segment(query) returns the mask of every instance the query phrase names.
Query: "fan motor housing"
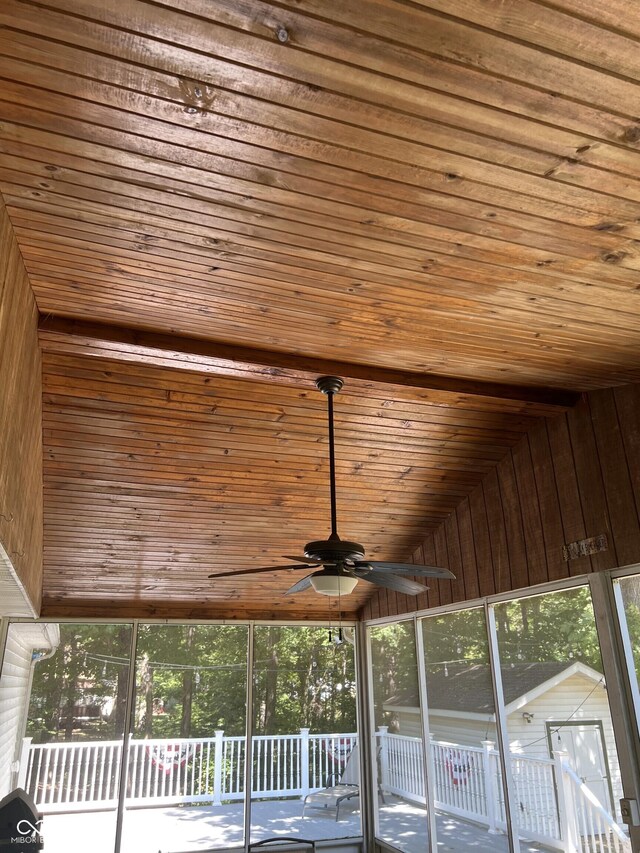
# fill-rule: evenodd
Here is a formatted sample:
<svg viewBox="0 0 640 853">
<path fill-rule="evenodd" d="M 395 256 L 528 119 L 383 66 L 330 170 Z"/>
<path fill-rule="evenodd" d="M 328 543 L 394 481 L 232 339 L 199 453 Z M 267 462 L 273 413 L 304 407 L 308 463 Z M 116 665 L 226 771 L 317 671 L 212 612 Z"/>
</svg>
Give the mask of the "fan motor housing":
<svg viewBox="0 0 640 853">
<path fill-rule="evenodd" d="M 347 560 L 359 560 L 364 558 L 365 551 L 363 546 L 358 543 L 342 540 L 320 540 L 311 542 L 306 544 L 304 550 L 305 557 L 312 559 L 317 559 L 323 562 L 339 562 Z"/>
</svg>

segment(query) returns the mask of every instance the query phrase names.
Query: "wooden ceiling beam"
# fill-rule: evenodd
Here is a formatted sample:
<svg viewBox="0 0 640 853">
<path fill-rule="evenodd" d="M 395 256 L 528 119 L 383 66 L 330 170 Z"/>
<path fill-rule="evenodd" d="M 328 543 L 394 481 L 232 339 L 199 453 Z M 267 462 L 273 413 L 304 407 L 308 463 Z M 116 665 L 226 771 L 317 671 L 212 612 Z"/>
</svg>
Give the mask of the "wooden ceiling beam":
<svg viewBox="0 0 640 853">
<path fill-rule="evenodd" d="M 251 348 L 219 342 L 57 317 L 41 317 L 39 325 L 40 342 L 44 351 L 172 368 L 265 382 L 273 382 L 308 388 L 317 377 L 323 375 L 339 375 L 360 391 L 370 388 L 409 388 L 475 398 L 492 398 L 523 404 L 523 408 L 534 409 L 537 414 L 550 414 L 572 407 L 579 398 L 579 394 L 568 390 L 533 387 L 465 379 L 429 373 L 421 373 L 300 355 L 293 353 Z"/>
<path fill-rule="evenodd" d="M 243 603 L 237 594 L 226 601 L 211 602 L 202 597 L 196 598 L 191 594 L 183 599 L 151 600 L 140 598 L 120 601 L 113 596 L 91 597 L 70 600 L 67 596 L 52 596 L 44 599 L 41 611 L 41 618 L 72 618 L 80 620 L 91 618 L 124 619 L 135 618 L 185 620 L 189 619 L 235 621 L 267 621 L 277 620 L 327 623 L 335 617 L 335 609 L 320 595 L 303 606 L 297 605 L 292 606 L 282 595 L 270 601 Z M 342 618 L 346 621 L 359 618 L 357 605 L 348 605 L 343 601 Z"/>
</svg>

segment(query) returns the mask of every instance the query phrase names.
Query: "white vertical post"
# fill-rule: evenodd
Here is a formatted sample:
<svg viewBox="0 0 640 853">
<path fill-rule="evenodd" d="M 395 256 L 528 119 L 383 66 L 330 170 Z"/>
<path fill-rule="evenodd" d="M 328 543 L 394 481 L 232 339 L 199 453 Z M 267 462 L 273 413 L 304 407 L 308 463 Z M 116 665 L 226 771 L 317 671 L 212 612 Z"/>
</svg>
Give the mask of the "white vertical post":
<svg viewBox="0 0 640 853">
<path fill-rule="evenodd" d="M 223 730 L 218 729 L 214 731 L 215 737 L 214 764 L 214 778 L 213 805 L 221 805 L 222 782 L 223 757 L 224 753 Z"/>
<path fill-rule="evenodd" d="M 439 792 L 439 780 L 436 768 L 436 754 L 438 746 L 435 740 L 435 736 L 430 731 L 428 741 L 428 762 L 430 776 L 431 792 L 432 797 L 428 805 L 430 811 L 435 812 L 435 802 L 440 799 Z"/>
<path fill-rule="evenodd" d="M 374 730 L 375 723 L 370 645 L 370 635 L 363 622 L 357 622 L 356 629 L 355 663 L 356 667 L 358 742 L 360 753 L 361 815 L 361 827 L 364 837 L 364 850 L 375 850 L 375 837 L 379 823 L 378 787 L 376 758 L 377 754 Z"/>
<path fill-rule="evenodd" d="M 623 579 L 619 578 L 612 584 L 607 572 L 593 572 L 602 577 L 589 580 L 609 704 L 614 731 L 624 797 L 640 801 L 640 707 L 638 703 L 640 699 L 623 597 L 620 585 Z M 626 826 L 634 850 L 640 849 L 640 826 Z M 614 812 L 619 814 L 619 807 Z"/>
<path fill-rule="evenodd" d="M 421 622 L 414 615 L 414 634 L 416 649 L 419 695 L 421 712 L 422 760 L 422 771 L 424 790 L 424 795 L 429 829 L 428 846 L 429 853 L 438 849 L 435 803 L 436 795 L 436 782 L 433 740 L 433 736 L 430 731 L 429 714 L 429 704 L 423 629 Z"/>
<path fill-rule="evenodd" d="M 388 726 L 379 726 L 378 733 L 380 737 L 380 756 L 381 788 L 383 792 L 388 789 L 389 775 L 389 756 L 388 751 L 389 747 L 387 735 L 388 733 Z"/>
<path fill-rule="evenodd" d="M 310 764 L 309 741 L 310 728 L 300 728 L 300 777 L 301 799 L 304 799 L 310 792 Z"/>
<path fill-rule="evenodd" d="M 254 722 L 252 713 L 254 697 L 254 645 L 255 635 L 254 630 L 255 626 L 252 621 L 248 627 L 246 670 L 246 696 L 245 739 L 244 786 L 244 836 L 243 840 L 246 848 L 250 840 L 251 835 L 253 772 L 253 760 Z"/>
<path fill-rule="evenodd" d="M 492 752 L 495 746 L 494 742 L 490 740 L 482 740 L 483 754 L 484 782 L 488 824 L 488 832 L 491 834 L 498 834 L 496 819 L 496 813 L 497 791 L 495 781 L 495 774 L 492 767 L 493 757 Z"/>
<path fill-rule="evenodd" d="M 486 625 L 488 630 L 489 649 L 489 659 L 491 667 L 498 750 L 498 759 L 501 770 L 502 781 L 504 792 L 504 813 L 507 833 L 510 840 L 511 853 L 520 853 L 520 846 L 518 816 L 514 805 L 517 801 L 517 795 L 513 778 L 511 756 L 506 717 L 503 685 L 500 664 L 500 657 L 495 612 L 495 605 L 485 602 Z"/>
<path fill-rule="evenodd" d="M 32 738 L 30 737 L 26 737 L 22 739 L 20 755 L 18 761 L 17 787 L 24 789 L 26 783 L 29 757 Z"/>
<path fill-rule="evenodd" d="M 139 621 L 135 618 L 131 624 L 131 640 L 129 654 L 129 664 L 127 680 L 126 708 L 125 712 L 124 729 L 119 752 L 119 763 L 116 768 L 115 793 L 117 797 L 116 824 L 115 830 L 114 849 L 116 853 L 120 853 L 121 847 L 128 781 L 130 744 L 133 734 L 136 697 L 136 676 Z M 81 753 L 77 753 L 79 762 Z M 79 776 L 79 765 L 77 777 Z"/>
<path fill-rule="evenodd" d="M 553 750 L 555 771 L 560 835 L 564 845 L 564 853 L 580 853 L 580 839 L 577 822 L 576 806 L 570 779 L 564 768 L 564 759 L 568 758 L 568 752 Z"/>
</svg>

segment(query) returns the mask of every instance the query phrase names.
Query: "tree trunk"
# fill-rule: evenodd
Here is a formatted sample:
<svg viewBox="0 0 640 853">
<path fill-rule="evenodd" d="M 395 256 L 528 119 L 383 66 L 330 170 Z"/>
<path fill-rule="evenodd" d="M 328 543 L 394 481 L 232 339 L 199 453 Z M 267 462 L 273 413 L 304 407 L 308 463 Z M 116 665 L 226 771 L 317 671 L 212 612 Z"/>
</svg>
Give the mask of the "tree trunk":
<svg viewBox="0 0 640 853">
<path fill-rule="evenodd" d="M 192 707 L 193 698 L 194 676 L 192 669 L 183 670 L 182 683 L 182 712 L 180 732 L 181 737 L 185 738 L 190 737 L 191 731 Z M 195 630 L 194 626 L 189 626 L 186 631 L 185 652 L 185 662 L 190 665 L 192 662 L 190 653 L 192 648 L 195 634 Z"/>
<path fill-rule="evenodd" d="M 124 732 L 126 720 L 129 666 L 117 666 L 117 674 L 116 693 L 114 709 L 114 733 L 115 737 L 121 736 Z M 118 629 L 116 636 L 116 647 L 113 653 L 120 657 L 128 657 L 130 654 L 131 630 L 128 626 L 124 625 Z"/>
<path fill-rule="evenodd" d="M 148 738 L 153 736 L 153 703 L 154 699 L 153 682 L 153 669 L 150 665 L 148 656 L 145 652 L 140 664 L 140 671 L 142 687 L 142 694 L 144 701 L 144 709 L 143 730 L 144 736 Z"/>
<path fill-rule="evenodd" d="M 74 712 L 76 702 L 77 684 L 79 669 L 77 642 L 76 636 L 72 635 L 69 642 L 67 663 L 65 669 L 66 682 L 65 695 L 65 741 L 71 741 L 73 736 Z"/>
<path fill-rule="evenodd" d="M 279 628 L 269 628 L 267 631 L 267 653 L 266 657 L 268 662 L 265 677 L 264 718 L 264 733 L 267 734 L 271 731 L 271 725 L 276 719 L 278 659 L 278 655 L 277 646 L 280 633 Z"/>
</svg>

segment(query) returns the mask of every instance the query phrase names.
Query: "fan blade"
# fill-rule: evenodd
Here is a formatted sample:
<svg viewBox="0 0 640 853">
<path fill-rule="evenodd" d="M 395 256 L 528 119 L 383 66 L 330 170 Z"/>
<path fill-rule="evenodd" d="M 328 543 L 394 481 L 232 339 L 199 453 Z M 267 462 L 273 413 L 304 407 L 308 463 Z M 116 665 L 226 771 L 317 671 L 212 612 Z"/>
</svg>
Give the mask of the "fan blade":
<svg viewBox="0 0 640 853">
<path fill-rule="evenodd" d="M 426 591 L 428 587 L 406 578 L 375 573 L 359 575 L 357 575 L 358 579 L 366 581 L 376 585 L 385 587 L 409 595 L 417 595 Z"/>
<path fill-rule="evenodd" d="M 426 566 L 393 562 L 375 561 L 356 561 L 354 565 L 358 568 L 364 568 L 369 567 L 374 571 L 382 571 L 393 572 L 417 576 L 431 577 L 443 579 L 455 579 L 455 576 L 449 570 L 439 567 Z"/>
<path fill-rule="evenodd" d="M 311 579 L 313 576 L 313 574 L 307 576 L 299 581 L 287 590 L 283 595 L 291 595 L 305 590 L 311 587 Z"/>
<path fill-rule="evenodd" d="M 296 556 L 282 555 L 287 559 L 295 561 L 297 563 L 306 563 L 314 565 L 320 565 L 322 561 L 316 558 L 311 558 Z"/>
<path fill-rule="evenodd" d="M 285 570 L 291 570 L 308 569 L 309 565 L 292 565 L 287 565 L 264 567 L 227 572 L 216 573 L 208 575 L 208 578 L 215 578 L 232 577 L 242 575 Z"/>
</svg>

